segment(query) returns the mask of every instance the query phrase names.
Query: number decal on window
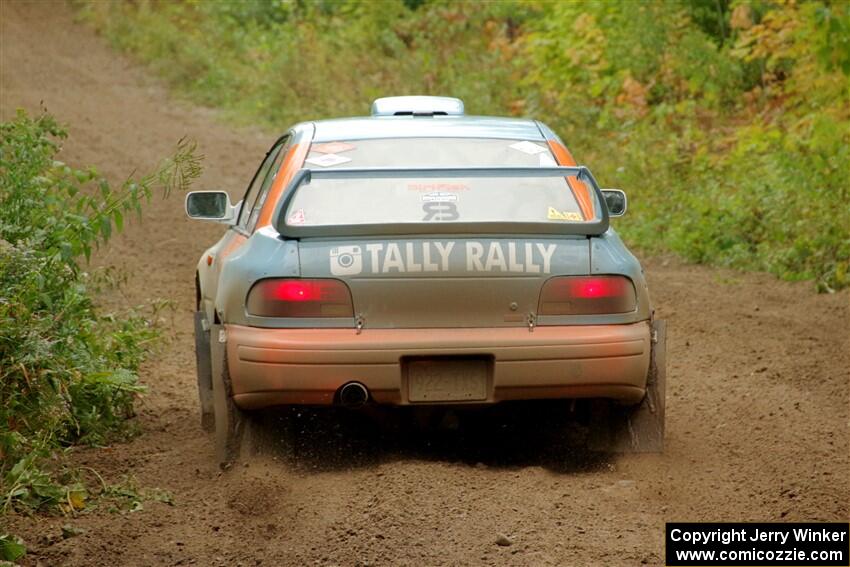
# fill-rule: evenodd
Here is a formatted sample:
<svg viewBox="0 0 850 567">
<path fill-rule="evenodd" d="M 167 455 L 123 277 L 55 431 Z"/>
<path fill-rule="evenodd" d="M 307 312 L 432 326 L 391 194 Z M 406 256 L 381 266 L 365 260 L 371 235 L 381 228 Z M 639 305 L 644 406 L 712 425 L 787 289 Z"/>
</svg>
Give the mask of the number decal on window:
<svg viewBox="0 0 850 567">
<path fill-rule="evenodd" d="M 454 221 L 459 219 L 456 203 L 450 202 L 425 202 L 422 207 L 425 214 L 423 221 Z"/>
</svg>

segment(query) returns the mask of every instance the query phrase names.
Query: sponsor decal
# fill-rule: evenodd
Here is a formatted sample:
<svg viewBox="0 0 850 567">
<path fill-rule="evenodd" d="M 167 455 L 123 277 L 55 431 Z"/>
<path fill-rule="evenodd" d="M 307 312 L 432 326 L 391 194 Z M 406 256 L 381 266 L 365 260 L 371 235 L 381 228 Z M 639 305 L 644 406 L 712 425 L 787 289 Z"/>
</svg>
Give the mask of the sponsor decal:
<svg viewBox="0 0 850 567">
<path fill-rule="evenodd" d="M 462 271 L 473 273 L 551 274 L 552 260 L 557 249 L 557 244 L 537 242 L 419 241 L 405 242 L 370 243 L 363 247 L 355 245 L 331 248 L 329 254 L 331 275 L 390 274 Z"/>
<path fill-rule="evenodd" d="M 421 200 L 424 202 L 457 202 L 458 198 L 458 194 L 447 192 L 433 192 L 421 195 Z"/>
<path fill-rule="evenodd" d="M 583 221 L 581 214 L 577 212 L 565 211 L 560 211 L 553 207 L 548 207 L 547 219 L 551 220 L 574 221 Z"/>
<path fill-rule="evenodd" d="M 313 165 L 317 165 L 323 167 L 328 167 L 352 161 L 351 158 L 334 154 L 325 154 L 320 156 L 314 156 L 307 159 L 305 161 Z"/>
<path fill-rule="evenodd" d="M 468 191 L 469 187 L 462 183 L 429 182 L 425 183 L 408 183 L 408 191 L 425 192 L 430 192 L 434 191 L 439 192 L 445 191 L 450 192 L 459 192 Z"/>
<path fill-rule="evenodd" d="M 344 142 L 340 142 L 332 142 L 312 145 L 310 149 L 313 151 L 326 154 L 336 154 L 355 149 L 355 145 Z"/>
<path fill-rule="evenodd" d="M 303 225 L 306 220 L 305 215 L 303 209 L 299 209 L 290 214 L 287 220 L 287 225 Z"/>
<path fill-rule="evenodd" d="M 529 141 L 522 141 L 510 145 L 509 147 L 515 150 L 517 150 L 530 155 L 536 155 L 536 154 L 548 151 L 548 149 Z"/>
<path fill-rule="evenodd" d="M 360 246 L 341 246 L 331 249 L 329 254 L 330 260 L 330 270 L 332 275 L 355 275 L 362 272 L 362 252 Z"/>
<path fill-rule="evenodd" d="M 540 153 L 539 156 L 539 165 L 542 167 L 556 167 L 558 164 L 550 154 L 546 153 Z"/>
</svg>

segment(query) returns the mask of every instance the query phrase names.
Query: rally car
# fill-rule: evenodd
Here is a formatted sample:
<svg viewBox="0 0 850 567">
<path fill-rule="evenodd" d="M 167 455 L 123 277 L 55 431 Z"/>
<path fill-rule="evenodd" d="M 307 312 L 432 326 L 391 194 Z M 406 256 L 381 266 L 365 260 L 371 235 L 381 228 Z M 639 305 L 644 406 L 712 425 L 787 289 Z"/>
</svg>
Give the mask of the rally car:
<svg viewBox="0 0 850 567">
<path fill-rule="evenodd" d="M 627 210 L 623 191 L 600 189 L 589 169 L 578 165 L 562 142 L 543 122 L 527 119 L 465 116 L 462 100 L 439 97 L 388 97 L 373 102 L 371 116 L 298 123 L 277 140 L 262 161 L 242 200 L 233 206 L 226 191 L 191 192 L 186 199 L 187 215 L 228 225 L 225 235 L 202 255 L 197 267 L 195 328 L 199 390 L 203 424 L 215 432 L 218 459 L 227 463 L 238 456 L 243 432 L 255 410 L 294 405 L 482 406 L 512 400 L 605 400 L 607 417 L 598 424 L 610 450 L 662 450 L 665 407 L 665 324 L 654 317 L 642 268 L 608 223 Z"/>
</svg>

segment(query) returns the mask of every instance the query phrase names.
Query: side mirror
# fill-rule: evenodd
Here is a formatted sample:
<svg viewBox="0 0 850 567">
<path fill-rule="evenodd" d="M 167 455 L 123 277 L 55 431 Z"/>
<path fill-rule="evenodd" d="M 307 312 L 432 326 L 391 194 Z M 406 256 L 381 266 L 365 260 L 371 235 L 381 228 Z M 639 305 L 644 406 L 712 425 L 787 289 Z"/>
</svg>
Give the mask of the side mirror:
<svg viewBox="0 0 850 567">
<path fill-rule="evenodd" d="M 606 203 L 610 217 L 619 217 L 624 215 L 627 209 L 627 198 L 624 191 L 617 189 L 602 189 L 601 191 Z"/>
<path fill-rule="evenodd" d="M 238 207 L 231 204 L 228 193 L 221 191 L 194 191 L 187 194 L 185 202 L 186 213 L 190 218 L 204 220 L 209 220 L 226 224 L 234 224 L 238 213 Z"/>
</svg>

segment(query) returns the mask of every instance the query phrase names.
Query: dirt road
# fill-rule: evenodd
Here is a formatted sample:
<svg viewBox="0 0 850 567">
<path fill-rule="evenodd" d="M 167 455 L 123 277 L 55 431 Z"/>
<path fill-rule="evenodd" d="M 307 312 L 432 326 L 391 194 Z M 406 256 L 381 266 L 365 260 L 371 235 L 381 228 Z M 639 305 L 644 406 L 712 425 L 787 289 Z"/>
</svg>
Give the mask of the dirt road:
<svg viewBox="0 0 850 567">
<path fill-rule="evenodd" d="M 27 563 L 78 565 L 426 565 L 430 564 L 585 565 L 660 564 L 665 520 L 848 520 L 850 497 L 850 420 L 850 294 L 815 295 L 810 284 L 781 283 L 769 276 L 682 265 L 675 260 L 647 259 L 646 266 L 655 303 L 669 323 L 668 449 L 663 456 L 633 456 L 592 459 L 554 453 L 541 443 L 523 441 L 522 429 L 490 429 L 408 437 L 356 422 L 337 428 L 308 423 L 300 434 L 298 454 L 285 463 L 268 456 L 221 474 L 214 462 L 211 439 L 198 426 L 191 330 L 194 263 L 221 229 L 184 220 L 180 196 L 152 202 L 142 224 L 135 223 L 97 260 L 124 268 L 130 276 L 126 293 L 131 303 L 157 297 L 175 301 L 174 338 L 144 367 L 143 378 L 150 390 L 139 406 L 143 434 L 128 444 L 76 452 L 74 459 L 98 470 L 109 483 L 133 474 L 141 487 L 158 487 L 173 494 L 173 504 L 147 500 L 142 511 L 120 514 L 98 508 L 77 518 L 9 517 L 8 528 L 24 537 L 30 548 Z M 240 193 L 275 134 L 230 127 L 216 113 L 176 101 L 158 82 L 77 23 L 65 4 L 16 4 L 3 1 L 0 17 L 2 117 L 7 120 L 18 106 L 36 112 L 41 102 L 71 129 L 64 160 L 78 164 L 96 164 L 116 180 L 154 165 L 184 134 L 196 139 L 207 160 L 202 186 Z M 84 532 L 67 540 L 54 537 L 67 522 Z M 512 546 L 495 545 L 498 533 L 509 536 Z M 525 430 L 540 426 L 528 415 Z"/>
</svg>

